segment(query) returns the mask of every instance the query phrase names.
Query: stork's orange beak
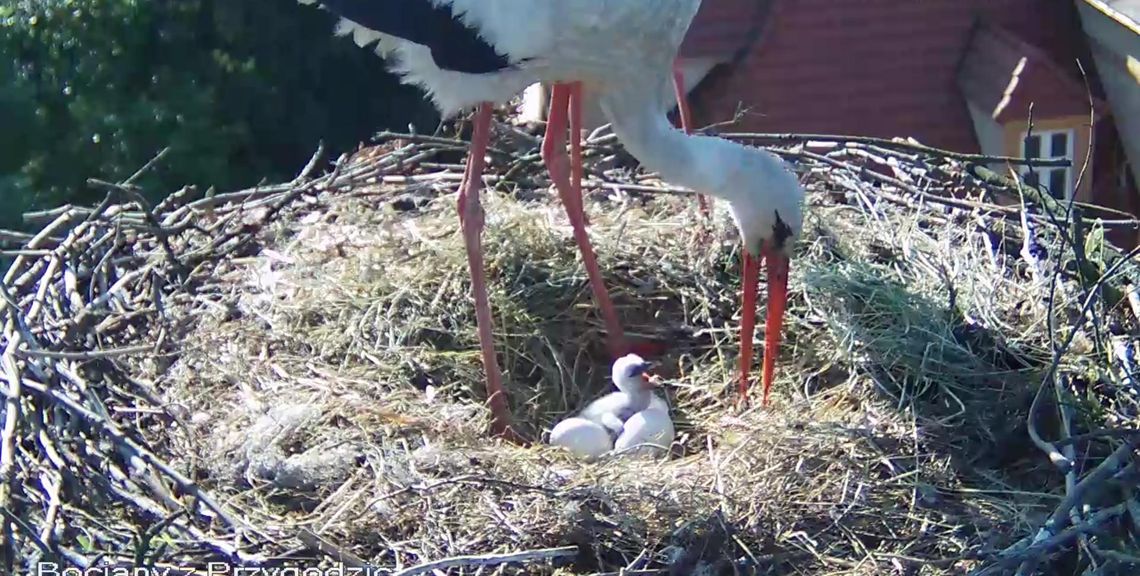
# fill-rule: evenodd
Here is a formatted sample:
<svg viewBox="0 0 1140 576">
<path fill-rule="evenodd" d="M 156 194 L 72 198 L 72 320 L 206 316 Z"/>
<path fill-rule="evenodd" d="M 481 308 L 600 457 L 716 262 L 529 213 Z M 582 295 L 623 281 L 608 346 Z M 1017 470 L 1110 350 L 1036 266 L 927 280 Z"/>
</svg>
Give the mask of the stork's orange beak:
<svg viewBox="0 0 1140 576">
<path fill-rule="evenodd" d="M 769 300 L 765 329 L 766 337 L 762 372 L 763 394 L 762 406 L 767 404 L 779 349 L 787 298 L 787 285 L 789 266 L 789 258 L 780 251 L 765 247 L 760 254 L 768 267 L 768 292 Z M 753 342 L 755 327 L 755 318 L 758 311 L 757 292 L 760 260 L 744 250 L 743 284 L 740 369 L 741 375 L 739 390 L 742 402 L 746 399 L 749 385 L 749 377 L 753 352 Z"/>
<path fill-rule="evenodd" d="M 647 372 L 644 372 L 640 375 L 643 381 L 642 388 L 647 390 L 655 388 L 658 382 L 658 378 L 656 376 L 652 375 Z"/>
<path fill-rule="evenodd" d="M 790 265 L 789 258 L 784 254 L 775 250 L 765 249 L 763 253 L 768 269 L 768 295 L 769 299 L 765 329 L 765 346 L 762 373 L 763 395 L 762 405 L 766 405 L 774 375 L 775 364 L 779 351 L 787 300 L 787 284 Z"/>
</svg>

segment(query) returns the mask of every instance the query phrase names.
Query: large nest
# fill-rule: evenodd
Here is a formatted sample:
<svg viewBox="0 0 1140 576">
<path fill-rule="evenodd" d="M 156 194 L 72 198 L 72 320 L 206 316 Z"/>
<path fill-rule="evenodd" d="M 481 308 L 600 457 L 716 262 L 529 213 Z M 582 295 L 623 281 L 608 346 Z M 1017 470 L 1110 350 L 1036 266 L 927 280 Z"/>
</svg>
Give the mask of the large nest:
<svg viewBox="0 0 1140 576">
<path fill-rule="evenodd" d="M 317 159 L 292 183 L 202 197 L 188 188 L 151 208 L 129 182 L 108 185 L 108 200 L 95 208 L 66 207 L 46 214 L 43 232 L 23 240 L 5 280 L 3 476 L 4 550 L 10 570 L 50 561 L 75 566 L 152 566 L 177 572 L 218 562 L 234 566 L 369 566 L 406 574 L 481 573 L 524 565 L 532 573 L 860 573 L 935 574 L 1125 570 L 1140 554 L 1140 504 L 1135 493 L 1138 395 L 1131 373 L 1137 321 L 1128 306 L 1134 264 L 1103 240 L 1103 226 L 983 167 L 983 158 L 953 155 L 902 141 L 838 140 L 809 147 L 795 137 L 776 150 L 792 162 L 809 191 L 806 228 L 793 261 L 787 331 L 770 406 L 736 408 L 740 244 L 723 202 L 706 221 L 694 199 L 635 169 L 610 135 L 588 142 L 587 212 L 594 246 L 628 335 L 669 343 L 659 361 L 679 435 L 668 459 L 608 458 L 589 464 L 540 443 L 521 447 L 490 438 L 466 259 L 454 206 L 465 145 L 451 139 L 385 135 L 381 145 L 336 162 L 330 173 L 315 178 Z M 610 357 L 564 210 L 546 180 L 532 137 L 500 124 L 500 147 L 490 154 L 484 244 L 500 361 L 518 426 L 532 439 L 606 389 Z"/>
</svg>

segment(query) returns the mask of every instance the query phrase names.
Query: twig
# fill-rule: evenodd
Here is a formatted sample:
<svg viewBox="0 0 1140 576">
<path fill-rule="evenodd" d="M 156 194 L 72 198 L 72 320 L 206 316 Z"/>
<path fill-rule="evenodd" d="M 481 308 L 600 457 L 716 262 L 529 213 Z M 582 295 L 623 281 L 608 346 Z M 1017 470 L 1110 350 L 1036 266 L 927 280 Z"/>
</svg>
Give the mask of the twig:
<svg viewBox="0 0 1140 576">
<path fill-rule="evenodd" d="M 359 557 L 319 536 L 307 529 L 303 529 L 297 534 L 298 538 L 308 549 L 322 553 L 337 562 L 354 569 L 361 570 L 370 575 L 376 573 L 378 569 Z"/>
<path fill-rule="evenodd" d="M 493 566 L 510 563 L 532 563 L 573 556 L 578 553 L 578 548 L 573 546 L 504 554 L 497 554 L 462 556 L 453 557 L 430 562 L 396 572 L 391 576 L 414 576 L 457 567 L 480 567 Z"/>
<path fill-rule="evenodd" d="M 320 161 L 324 158 L 325 152 L 325 145 L 323 141 L 320 141 L 317 149 L 302 170 L 290 183 L 291 186 L 295 186 L 309 179 L 311 175 L 315 172 L 319 165 Z"/>
<path fill-rule="evenodd" d="M 4 517 L 5 522 L 9 522 L 11 526 L 18 527 L 29 539 L 37 548 L 41 553 L 50 553 L 49 547 L 43 542 L 39 540 L 32 526 L 28 525 L 25 520 L 11 513 L 9 509 L 5 507 L 0 507 L 0 516 Z M 12 555 L 5 558 L 6 563 L 10 563 L 14 558 Z"/>
<path fill-rule="evenodd" d="M 1134 438 L 1122 443 L 1116 450 L 1091 472 L 1075 485 L 1066 497 L 1056 508 L 1044 524 L 1043 530 L 1055 534 L 1062 527 L 1068 523 L 1070 510 L 1085 500 L 1086 495 L 1094 489 L 1099 487 L 1119 470 L 1131 456 L 1132 451 L 1140 445 L 1140 439 Z"/>
<path fill-rule="evenodd" d="M 66 214 L 81 214 L 87 212 L 87 209 L 68 204 L 49 209 L 24 212 L 21 217 L 26 224 L 39 224 L 53 221 Z"/>
<path fill-rule="evenodd" d="M 137 457 L 147 464 L 155 468 L 178 485 L 179 491 L 192 497 L 214 513 L 229 526 L 239 527 L 244 525 L 231 517 L 229 513 L 219 505 L 193 482 L 171 467 L 148 450 L 121 432 L 116 425 L 80 405 L 71 398 L 57 390 L 50 388 L 43 384 L 29 381 L 26 385 L 37 392 L 48 397 L 73 414 L 83 419 L 97 431 L 104 433 L 126 453 Z"/>
<path fill-rule="evenodd" d="M 121 183 L 122 185 L 128 187 L 133 186 L 138 179 L 148 171 L 158 164 L 170 152 L 170 147 L 166 147 L 161 150 L 145 164 L 129 177 Z"/>
<path fill-rule="evenodd" d="M 41 472 L 40 478 L 41 484 L 45 491 L 48 497 L 48 507 L 40 534 L 40 541 L 49 544 L 54 541 L 54 532 L 59 510 L 61 506 L 60 494 L 62 486 L 62 477 L 56 472 L 46 472 Z"/>
<path fill-rule="evenodd" d="M 134 200 L 140 207 L 146 220 L 153 228 L 152 232 L 162 248 L 173 271 L 180 276 L 185 274 L 185 267 L 175 253 L 169 241 L 170 233 L 163 226 L 155 215 L 149 203 L 133 185 L 126 183 L 115 184 L 91 178 L 86 181 L 92 185 L 117 190 Z"/>
<path fill-rule="evenodd" d="M 411 142 L 428 143 L 454 147 L 460 149 L 469 149 L 470 143 L 463 140 L 439 137 L 435 136 L 404 134 L 387 131 L 382 131 L 374 134 L 373 139 L 378 140 L 388 140 L 397 139 Z M 488 145 L 486 152 L 508 157 L 512 154 L 502 150 Z"/>
<path fill-rule="evenodd" d="M 22 391 L 20 378 L 16 369 L 13 353 L 20 342 L 18 337 L 8 341 L 0 361 L 3 365 L 7 383 L 5 398 L 4 423 L 0 436 L 0 509 L 7 510 L 12 509 L 12 496 L 15 486 L 14 452 L 17 427 L 21 419 L 20 400 Z M 0 549 L 3 553 L 4 563 L 8 573 L 12 573 L 15 555 L 14 534 L 10 520 L 6 516 L 0 526 Z"/>
<path fill-rule="evenodd" d="M 936 195 L 919 189 L 914 186 L 875 171 L 809 151 L 792 152 L 780 151 L 773 151 L 782 156 L 807 158 L 839 168 L 847 169 L 860 177 L 879 181 L 893 186 L 926 202 L 935 203 L 962 209 L 984 209 L 993 213 L 998 213 L 1011 217 L 1020 217 L 1022 213 L 1018 208 L 965 200 L 949 196 Z M 887 199 L 891 199 L 888 192 L 881 190 L 865 190 L 861 192 L 874 194 Z M 1028 217 L 1037 221 L 1041 221 L 1043 217 L 1039 215 L 1029 213 Z M 1139 223 L 1128 221 L 1127 226 L 1133 226 Z M 1010 181 L 1010 185 L 1016 189 L 1017 183 Z"/>
<path fill-rule="evenodd" d="M 1099 487 L 1120 468 L 1138 444 L 1133 442 L 1126 442 L 1075 486 L 1055 509 L 1036 535 L 1018 542 L 1002 553 L 1003 559 L 996 564 L 978 573 L 977 576 L 987 575 L 993 571 L 1016 565 L 1020 565 L 1019 572 L 1031 571 L 1044 555 L 1103 524 L 1126 510 L 1126 505 L 1122 503 L 1092 515 L 1082 524 L 1069 527 L 1070 511 L 1082 501 L 1086 495 L 1095 488 Z"/>
<path fill-rule="evenodd" d="M 1134 429 L 1104 429 L 1071 436 L 1065 439 L 1060 440 L 1053 442 L 1057 446 L 1063 446 L 1086 441 L 1097 438 L 1121 438 L 1140 437 L 1140 430 Z"/>
<path fill-rule="evenodd" d="M 1064 342 L 1054 349 L 1053 360 L 1046 372 L 1032 402 L 1027 419 L 1027 430 L 1036 445 L 1048 454 L 1049 458 L 1060 466 L 1063 461 L 1067 467 L 1072 464 L 1050 443 L 1041 438 L 1036 429 L 1035 417 L 1044 388 L 1054 377 L 1064 355 L 1071 345 L 1078 331 L 1079 326 L 1073 326 Z M 1099 287 L 1110 279 L 1124 263 L 1140 254 L 1140 245 L 1129 252 L 1126 257 L 1118 260 L 1098 279 L 1096 285 L 1088 292 L 1081 308 L 1079 317 L 1083 323 L 1089 310 L 1095 302 Z"/>
<path fill-rule="evenodd" d="M 0 230 L 0 244 L 23 244 L 29 241 L 33 238 L 33 235 L 28 233 L 11 230 Z"/>
<path fill-rule="evenodd" d="M 1105 245 L 1103 264 L 1110 267 L 1121 260 L 1127 260 L 1121 265 L 1125 267 L 1126 276 L 1132 283 L 1140 282 L 1140 269 L 1135 262 L 1130 262 L 1119 250 Z M 983 166 L 977 165 L 970 165 L 967 169 L 973 176 L 988 184 L 1004 187 L 1014 191 L 1018 185 L 1015 181 L 998 174 Z M 1047 214 L 1057 214 L 1064 211 L 1058 202 L 1040 188 L 1032 186 L 1024 186 L 1024 193 Z M 1124 297 L 1120 289 L 1110 285 L 1102 285 L 1109 308 Z M 1099 271 L 1086 264 L 1079 272 L 1092 282 L 1099 277 Z M 1058 226 L 1069 222 L 1066 220 L 1054 219 L 1053 223 Z M 1067 229 L 1058 231 L 1068 238 L 1069 233 Z"/>
<path fill-rule="evenodd" d="M 741 140 L 762 140 L 782 142 L 806 142 L 810 141 L 871 144 L 888 148 L 898 148 L 915 151 L 930 155 L 964 161 L 984 163 L 1003 163 L 1047 167 L 1066 167 L 1071 166 L 1070 160 L 1048 160 L 963 153 L 936 148 L 918 143 L 892 139 L 849 135 L 805 134 L 787 133 L 720 133 L 719 137 Z"/>
<path fill-rule="evenodd" d="M 1032 544 L 1015 550 L 1006 550 L 1000 559 L 980 570 L 973 572 L 971 576 L 989 576 L 1021 564 L 1028 559 L 1034 559 L 1039 560 L 1071 542 L 1079 536 L 1099 529 L 1102 525 L 1123 513 L 1126 509 L 1122 503 L 1118 505 L 1102 510 L 1090 516 L 1085 523 L 1075 526 L 1071 526 L 1062 532 L 1049 536 L 1036 538 Z"/>
<path fill-rule="evenodd" d="M 110 349 L 78 351 L 24 350 L 17 351 L 21 356 L 72 360 L 88 360 L 104 358 L 111 358 L 143 353 L 154 353 L 155 345 L 146 344 Z"/>
</svg>

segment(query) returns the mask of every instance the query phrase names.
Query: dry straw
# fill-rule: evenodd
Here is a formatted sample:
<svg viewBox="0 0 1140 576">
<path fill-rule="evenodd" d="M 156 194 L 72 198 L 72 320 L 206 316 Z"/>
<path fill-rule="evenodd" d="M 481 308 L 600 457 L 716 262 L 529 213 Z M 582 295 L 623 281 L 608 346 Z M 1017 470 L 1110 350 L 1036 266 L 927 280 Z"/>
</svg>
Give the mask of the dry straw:
<svg viewBox="0 0 1140 576">
<path fill-rule="evenodd" d="M 110 185 L 107 203 L 42 213 L 43 232 L 19 240 L 4 286 L 2 550 L 9 569 L 31 569 L 37 561 L 187 569 L 213 562 L 260 566 L 360 565 L 403 574 L 618 574 L 942 574 L 1088 570 L 1101 575 L 1135 566 L 1140 502 L 1130 485 L 1136 478 L 1137 387 L 1129 373 L 1137 322 L 1126 304 L 1132 265 L 1091 229 L 1074 253 L 1070 217 L 1029 189 L 1032 212 L 1022 218 L 1017 186 L 981 166 L 986 159 L 941 153 L 903 142 L 842 140 L 807 147 L 801 138 L 777 150 L 793 162 L 809 191 L 808 218 L 792 266 L 789 324 L 770 408 L 735 409 L 740 245 L 723 202 L 709 222 L 698 213 L 695 200 L 634 169 L 610 136 L 589 142 L 588 211 L 592 241 L 628 334 L 668 343 L 660 368 L 679 430 L 672 456 L 664 460 L 613 458 L 587 465 L 541 443 L 524 448 L 489 439 L 468 274 L 454 204 L 464 146 L 459 140 L 382 134 L 380 146 L 337 161 L 331 173 L 315 178 L 320 156 L 292 183 L 200 197 L 190 188 L 151 208 L 129 181 Z M 531 137 L 502 124 L 500 146 L 490 157 L 484 242 L 498 346 L 513 409 L 524 431 L 534 437 L 608 387 L 604 336 L 565 216 L 546 180 Z"/>
</svg>

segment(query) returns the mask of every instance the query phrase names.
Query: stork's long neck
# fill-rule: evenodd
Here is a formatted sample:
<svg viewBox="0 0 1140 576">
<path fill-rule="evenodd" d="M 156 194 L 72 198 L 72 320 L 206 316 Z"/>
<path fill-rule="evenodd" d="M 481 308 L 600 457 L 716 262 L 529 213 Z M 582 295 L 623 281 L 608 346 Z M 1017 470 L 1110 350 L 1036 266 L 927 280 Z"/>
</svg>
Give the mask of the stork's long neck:
<svg viewBox="0 0 1140 576">
<path fill-rule="evenodd" d="M 630 400 L 629 407 L 634 413 L 647 409 L 652 398 L 652 390 L 641 389 L 640 387 L 634 387 L 633 391 L 625 393 Z"/>
<path fill-rule="evenodd" d="M 708 194 L 730 200 L 725 195 L 732 192 L 721 185 L 724 175 L 709 164 L 707 155 L 701 154 L 702 146 L 715 138 L 704 136 L 688 135 L 671 124 L 661 106 L 654 100 L 647 101 L 636 91 L 615 91 L 599 95 L 600 105 L 610 121 L 614 132 L 629 152 L 647 168 L 658 173 L 669 184 L 682 186 L 696 193 Z"/>
</svg>

